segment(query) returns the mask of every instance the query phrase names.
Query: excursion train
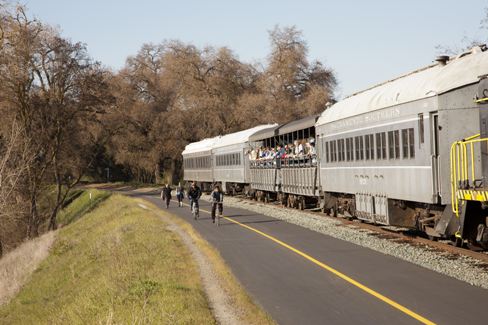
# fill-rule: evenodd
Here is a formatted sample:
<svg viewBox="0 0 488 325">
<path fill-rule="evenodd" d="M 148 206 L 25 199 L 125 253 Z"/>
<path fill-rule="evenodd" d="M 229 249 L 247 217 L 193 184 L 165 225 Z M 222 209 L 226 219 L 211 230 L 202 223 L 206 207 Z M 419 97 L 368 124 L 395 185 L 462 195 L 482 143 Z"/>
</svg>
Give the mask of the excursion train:
<svg viewBox="0 0 488 325">
<path fill-rule="evenodd" d="M 466 243 L 488 249 L 488 51 L 484 44 L 453 57 L 443 56 L 437 58 L 435 63 L 354 94 L 326 108 L 322 114 L 281 125 L 270 124 L 189 144 L 182 153 L 184 164 L 184 181 L 196 181 L 205 189 L 219 182 L 226 192 L 234 194 L 240 192 L 265 201 L 276 200 L 287 206 L 301 209 L 316 208 L 333 215 L 339 214 L 372 223 L 420 230 L 432 239 L 447 238 L 459 246 Z M 273 147 L 303 139 L 313 139 L 316 155 L 273 159 L 251 159 L 250 151 L 258 147 Z"/>
</svg>

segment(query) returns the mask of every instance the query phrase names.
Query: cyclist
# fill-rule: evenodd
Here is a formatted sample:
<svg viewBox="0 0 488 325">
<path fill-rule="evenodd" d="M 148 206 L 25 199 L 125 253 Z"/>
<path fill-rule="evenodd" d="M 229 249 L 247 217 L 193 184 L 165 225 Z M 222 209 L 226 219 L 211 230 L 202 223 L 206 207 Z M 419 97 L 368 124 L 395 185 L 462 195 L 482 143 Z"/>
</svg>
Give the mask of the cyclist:
<svg viewBox="0 0 488 325">
<path fill-rule="evenodd" d="M 219 214 L 222 215 L 223 211 L 223 199 L 224 195 L 219 186 L 220 185 L 215 185 L 214 190 L 211 195 L 212 201 L 212 208 L 211 212 L 212 222 L 215 223 L 216 214 L 216 210 L 218 206 Z"/>
<path fill-rule="evenodd" d="M 195 208 L 198 209 L 199 205 L 198 206 L 198 201 L 202 194 L 201 190 L 197 185 L 195 181 L 193 182 L 192 183 L 190 189 L 188 192 L 188 196 L 190 201 L 190 210 L 193 211 L 193 206 L 195 203 Z"/>
</svg>

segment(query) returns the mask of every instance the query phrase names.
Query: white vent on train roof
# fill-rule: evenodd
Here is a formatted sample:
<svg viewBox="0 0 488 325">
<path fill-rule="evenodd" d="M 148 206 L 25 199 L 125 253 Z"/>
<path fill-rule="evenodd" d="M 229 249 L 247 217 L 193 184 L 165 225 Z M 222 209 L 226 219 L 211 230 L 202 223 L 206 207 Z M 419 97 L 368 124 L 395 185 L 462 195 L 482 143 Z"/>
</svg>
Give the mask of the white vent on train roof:
<svg viewBox="0 0 488 325">
<path fill-rule="evenodd" d="M 449 56 L 445 55 L 440 55 L 442 56 L 437 56 L 435 60 L 435 61 L 439 63 L 438 64 L 443 66 L 446 65 L 450 58 Z"/>
</svg>

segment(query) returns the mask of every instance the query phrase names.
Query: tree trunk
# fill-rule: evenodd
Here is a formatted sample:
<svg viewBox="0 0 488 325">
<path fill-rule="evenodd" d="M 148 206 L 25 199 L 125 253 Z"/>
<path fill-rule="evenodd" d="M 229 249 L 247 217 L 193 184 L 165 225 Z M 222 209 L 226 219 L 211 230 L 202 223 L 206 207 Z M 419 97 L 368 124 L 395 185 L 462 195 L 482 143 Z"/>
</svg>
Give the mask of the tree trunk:
<svg viewBox="0 0 488 325">
<path fill-rule="evenodd" d="M 38 230 L 39 220 L 37 208 L 37 203 L 35 198 L 34 196 L 31 200 L 31 204 L 29 220 L 27 230 L 27 238 L 31 239 L 37 237 L 38 235 Z"/>
<path fill-rule="evenodd" d="M 48 230 L 56 230 L 58 226 L 57 223 L 57 216 L 59 209 L 59 205 L 57 204 L 51 213 L 50 219 L 49 226 Z"/>
</svg>

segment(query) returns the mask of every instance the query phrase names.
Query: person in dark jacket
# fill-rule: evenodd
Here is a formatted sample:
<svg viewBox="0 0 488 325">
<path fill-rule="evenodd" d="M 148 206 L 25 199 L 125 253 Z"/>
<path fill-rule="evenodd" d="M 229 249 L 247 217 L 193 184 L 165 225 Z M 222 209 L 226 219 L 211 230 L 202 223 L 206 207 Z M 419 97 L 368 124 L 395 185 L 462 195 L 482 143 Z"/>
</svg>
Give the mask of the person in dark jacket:
<svg viewBox="0 0 488 325">
<path fill-rule="evenodd" d="M 193 211 L 193 204 L 196 204 L 197 209 L 198 207 L 198 201 L 202 194 L 201 189 L 197 186 L 196 182 L 192 182 L 191 186 L 188 192 L 188 197 L 190 201 L 190 210 Z"/>
<path fill-rule="evenodd" d="M 212 208 L 211 212 L 212 222 L 215 223 L 216 213 L 217 206 L 219 210 L 219 214 L 222 215 L 223 211 L 223 199 L 224 195 L 219 186 L 217 184 L 214 188 L 214 190 L 211 195 L 212 203 Z"/>
<path fill-rule="evenodd" d="M 172 189 L 171 188 L 167 183 L 161 192 L 161 199 L 166 202 L 166 207 L 169 208 L 169 205 L 172 197 L 171 194 Z"/>
</svg>

